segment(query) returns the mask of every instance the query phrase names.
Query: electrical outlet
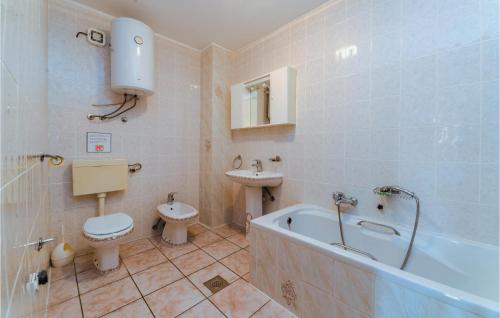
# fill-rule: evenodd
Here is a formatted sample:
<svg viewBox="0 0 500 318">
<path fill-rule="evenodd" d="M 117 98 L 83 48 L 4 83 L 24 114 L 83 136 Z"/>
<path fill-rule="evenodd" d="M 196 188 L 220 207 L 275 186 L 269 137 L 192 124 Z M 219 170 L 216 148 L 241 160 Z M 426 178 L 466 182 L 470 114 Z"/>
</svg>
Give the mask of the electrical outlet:
<svg viewBox="0 0 500 318">
<path fill-rule="evenodd" d="M 105 32 L 97 29 L 89 28 L 87 32 L 87 38 L 88 42 L 95 46 L 104 47 L 106 44 L 106 37 Z"/>
</svg>

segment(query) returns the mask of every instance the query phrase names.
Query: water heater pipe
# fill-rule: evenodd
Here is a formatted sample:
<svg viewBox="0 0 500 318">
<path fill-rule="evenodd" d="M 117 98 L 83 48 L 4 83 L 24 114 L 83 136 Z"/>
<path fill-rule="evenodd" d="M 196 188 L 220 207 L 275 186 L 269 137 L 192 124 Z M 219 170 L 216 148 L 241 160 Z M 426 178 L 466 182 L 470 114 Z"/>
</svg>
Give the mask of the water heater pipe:
<svg viewBox="0 0 500 318">
<path fill-rule="evenodd" d="M 97 194 L 98 202 L 98 216 L 104 216 L 105 214 L 104 205 L 105 207 L 105 199 L 107 194 L 105 193 L 99 193 Z"/>
</svg>

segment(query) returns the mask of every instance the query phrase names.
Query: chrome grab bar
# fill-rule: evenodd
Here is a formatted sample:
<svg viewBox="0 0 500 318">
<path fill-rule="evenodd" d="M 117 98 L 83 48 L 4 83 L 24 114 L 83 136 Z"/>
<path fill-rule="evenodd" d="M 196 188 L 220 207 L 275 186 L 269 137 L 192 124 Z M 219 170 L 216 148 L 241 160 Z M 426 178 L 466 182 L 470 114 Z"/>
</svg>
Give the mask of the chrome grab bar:
<svg viewBox="0 0 500 318">
<path fill-rule="evenodd" d="M 378 261 L 373 255 L 367 252 L 348 246 L 341 243 L 337 243 L 333 242 L 334 243 L 330 243 L 330 245 L 336 246 L 346 249 L 344 250 L 349 250 L 367 257 L 375 261 Z"/>
<path fill-rule="evenodd" d="M 400 236 L 399 230 L 398 232 L 394 227 L 390 226 L 375 222 L 364 220 L 360 221 L 356 224 L 363 227 L 363 224 L 369 224 L 374 225 L 385 228 L 386 229 L 391 230 L 395 235 Z"/>
</svg>

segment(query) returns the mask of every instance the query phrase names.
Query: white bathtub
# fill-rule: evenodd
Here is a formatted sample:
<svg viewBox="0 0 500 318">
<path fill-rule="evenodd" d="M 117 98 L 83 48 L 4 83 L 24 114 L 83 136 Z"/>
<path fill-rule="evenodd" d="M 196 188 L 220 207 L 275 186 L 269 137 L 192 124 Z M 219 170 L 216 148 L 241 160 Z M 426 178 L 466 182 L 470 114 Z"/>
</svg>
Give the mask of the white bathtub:
<svg viewBox="0 0 500 318">
<path fill-rule="evenodd" d="M 377 261 L 363 255 L 348 251 L 329 244 L 340 241 L 337 216 L 333 211 L 310 205 L 295 205 L 252 220 L 252 230 L 266 235 L 266 239 L 251 249 L 253 269 L 258 270 L 259 262 L 268 264 L 266 260 L 259 256 L 259 249 L 267 249 L 266 242 L 276 241 L 275 254 L 279 255 L 281 250 L 286 249 L 277 241 L 282 240 L 293 242 L 295 249 L 310 249 L 332 259 L 332 267 L 346 265 L 368 273 L 373 279 L 371 300 L 373 304 L 361 310 L 355 301 L 353 305 L 352 312 L 374 317 L 487 317 L 499 317 L 498 288 L 498 247 L 472 242 L 451 240 L 445 237 L 428 236 L 417 231 L 414 247 L 405 271 L 399 269 L 411 234 L 406 230 L 395 227 L 400 234 L 396 235 L 389 231 L 379 231 L 379 228 L 367 228 L 356 224 L 362 219 L 343 214 L 344 231 L 346 244 L 357 249 L 370 253 Z M 349 307 L 349 297 L 342 297 L 344 290 L 330 289 L 319 282 L 318 292 L 325 292 L 325 297 L 340 300 L 341 306 Z M 405 302 L 410 302 L 416 308 L 424 305 L 430 312 L 410 314 Z M 279 297 L 283 282 L 278 287 L 264 286 Z M 259 273 L 254 273 L 252 280 L 257 286 L 268 284 L 259 280 Z M 314 279 L 310 282 L 305 278 L 302 286 L 308 288 L 314 285 Z M 386 284 L 391 284 L 394 290 L 391 295 L 384 295 L 387 289 Z M 302 316 L 314 316 L 304 309 L 295 312 Z M 281 260 L 283 267 L 287 267 L 286 262 L 292 261 L 294 257 L 284 256 L 287 260 Z M 266 266 L 279 268 L 279 260 Z M 310 259 L 305 263 L 316 264 L 315 259 Z M 417 299 L 421 296 L 424 302 L 419 305 Z M 436 309 L 433 314 L 434 307 L 428 305 L 431 300 Z M 340 276 L 333 275 L 332 282 Z M 291 217 L 290 227 L 286 222 Z M 307 267 L 302 275 L 307 275 Z M 281 299 L 276 299 L 282 303 L 287 304 Z M 397 291 L 401 286 L 401 294 Z M 255 235 L 250 238 L 256 240 Z"/>
</svg>

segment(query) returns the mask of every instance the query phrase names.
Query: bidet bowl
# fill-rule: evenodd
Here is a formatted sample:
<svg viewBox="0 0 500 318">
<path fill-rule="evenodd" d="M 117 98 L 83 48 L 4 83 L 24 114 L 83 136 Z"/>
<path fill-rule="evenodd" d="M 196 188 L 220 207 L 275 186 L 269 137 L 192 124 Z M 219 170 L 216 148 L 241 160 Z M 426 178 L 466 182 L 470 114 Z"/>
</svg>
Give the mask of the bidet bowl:
<svg viewBox="0 0 500 318">
<path fill-rule="evenodd" d="M 162 204 L 157 207 L 159 216 L 166 222 L 162 235 L 163 240 L 171 244 L 176 245 L 187 243 L 187 226 L 198 217 L 199 212 L 193 207 L 184 203 L 175 202 L 171 204 Z"/>
</svg>

